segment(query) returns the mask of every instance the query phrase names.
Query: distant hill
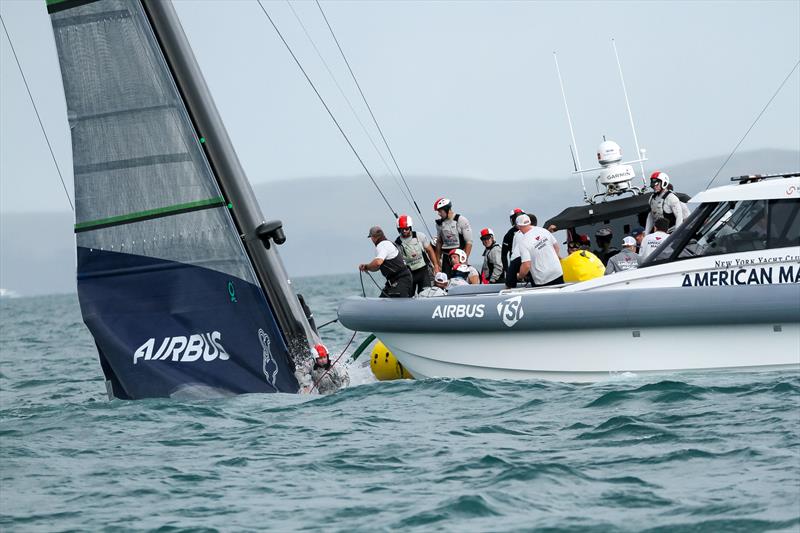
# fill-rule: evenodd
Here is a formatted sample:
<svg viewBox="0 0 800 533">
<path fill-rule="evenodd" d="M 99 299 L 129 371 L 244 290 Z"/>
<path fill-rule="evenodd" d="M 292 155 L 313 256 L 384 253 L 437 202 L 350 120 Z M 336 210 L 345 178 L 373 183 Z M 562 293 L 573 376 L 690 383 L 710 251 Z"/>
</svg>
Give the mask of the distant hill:
<svg viewBox="0 0 800 533">
<path fill-rule="evenodd" d="M 366 238 L 368 227 L 381 224 L 390 236 L 395 234 L 393 217 L 368 178 L 360 177 L 291 180 L 255 185 L 254 190 L 266 216 L 283 220 L 288 240 L 280 249 L 289 274 L 296 276 L 356 272 L 356 265 L 372 257 L 373 248 Z M 490 226 L 498 233 L 504 232 L 508 225 L 507 212 L 514 207 L 521 207 L 536 214 L 541 222 L 570 205 L 579 205 L 582 197 L 579 178 L 549 179 L 533 179 L 525 181 L 485 181 L 448 177 L 412 177 L 407 180 L 430 229 L 434 227 L 433 199 L 448 195 L 454 202 L 455 209 L 469 218 L 476 233 L 481 227 Z M 42 214 L 0 214 L 0 287 L 24 295 L 70 292 L 75 290 L 75 258 L 72 215 L 68 213 L 46 213 Z M 713 184 L 728 184 L 730 176 L 755 173 L 785 172 L 800 169 L 800 151 L 761 150 L 736 154 Z M 725 157 L 717 156 L 679 164 L 646 165 L 649 170 L 660 169 L 669 173 L 677 190 L 691 195 L 703 189 Z M 414 216 L 417 230 L 426 231 L 415 211 L 411 210 L 392 179 L 384 179 L 379 182 L 397 210 Z M 480 263 L 480 243 L 477 241 L 472 260 Z M 594 188 L 593 179 L 587 179 L 587 188 Z"/>
</svg>

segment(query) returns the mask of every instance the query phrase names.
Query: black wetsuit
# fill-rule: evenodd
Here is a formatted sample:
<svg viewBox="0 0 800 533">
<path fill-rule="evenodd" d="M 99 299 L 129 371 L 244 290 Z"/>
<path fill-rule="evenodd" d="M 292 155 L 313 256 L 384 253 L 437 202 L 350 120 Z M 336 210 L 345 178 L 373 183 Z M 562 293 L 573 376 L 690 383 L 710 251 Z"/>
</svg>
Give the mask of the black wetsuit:
<svg viewBox="0 0 800 533">
<path fill-rule="evenodd" d="M 512 251 L 512 247 L 513 241 L 514 236 L 518 230 L 516 226 L 512 226 L 503 237 L 502 245 L 501 250 L 501 256 L 503 267 L 504 272 L 508 272 L 509 266 L 509 257 Z"/>
</svg>

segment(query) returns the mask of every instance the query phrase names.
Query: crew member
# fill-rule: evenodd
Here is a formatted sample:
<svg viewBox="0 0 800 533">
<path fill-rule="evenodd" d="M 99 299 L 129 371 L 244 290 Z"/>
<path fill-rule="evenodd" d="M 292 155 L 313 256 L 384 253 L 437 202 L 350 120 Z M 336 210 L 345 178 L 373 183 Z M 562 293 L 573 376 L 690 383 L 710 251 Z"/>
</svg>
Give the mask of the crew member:
<svg viewBox="0 0 800 533">
<path fill-rule="evenodd" d="M 502 262 L 500 245 L 495 240 L 492 228 L 483 228 L 480 233 L 480 239 L 485 248 L 483 253 L 484 261 L 481 272 L 481 280 L 485 283 L 505 283 L 505 273 Z"/>
<path fill-rule="evenodd" d="M 395 243 L 402 251 L 404 260 L 412 272 L 413 284 L 413 290 L 412 295 L 418 293 L 425 288 L 432 285 L 434 273 L 439 271 L 438 261 L 427 237 L 424 233 L 413 230 L 413 220 L 411 216 L 401 215 L 397 221 L 397 229 L 400 235 L 396 238 Z"/>
<path fill-rule="evenodd" d="M 379 270 L 387 280 L 384 288 L 381 293 L 381 297 L 412 297 L 412 275 L 403 258 L 397 246 L 386 238 L 382 229 L 378 226 L 373 226 L 369 231 L 368 236 L 376 247 L 376 257 L 369 263 L 359 265 L 359 270 L 374 272 Z"/>
<path fill-rule="evenodd" d="M 573 240 L 563 243 L 568 245 L 568 253 L 573 253 L 574 251 L 583 250 L 587 251 L 590 250 L 591 242 L 589 236 L 586 234 L 576 234 Z"/>
<path fill-rule="evenodd" d="M 418 295 L 418 297 L 435 297 L 447 295 L 448 281 L 448 276 L 443 272 L 437 272 L 434 277 L 434 286 L 423 289 Z"/>
<path fill-rule="evenodd" d="M 617 248 L 612 246 L 613 233 L 610 227 L 606 226 L 606 227 L 599 228 L 595 234 L 595 241 L 597 248 L 593 253 L 599 258 L 600 258 L 604 265 L 608 265 L 608 259 L 620 252 Z"/>
<path fill-rule="evenodd" d="M 340 367 L 332 366 L 329 357 L 327 349 L 323 344 L 317 344 L 315 348 L 317 353 L 311 373 L 314 388 L 322 395 L 330 394 L 340 389 L 349 385 L 350 381 L 349 375 Z"/>
<path fill-rule="evenodd" d="M 525 212 L 520 208 L 513 208 L 509 214 L 511 227 L 504 236 L 501 248 L 501 256 L 503 264 L 503 268 L 504 272 L 508 272 L 509 263 L 513 245 L 513 239 L 518 230 L 516 226 L 516 217 Z"/>
<path fill-rule="evenodd" d="M 520 269 L 516 279 L 523 280 L 530 271 L 535 286 L 544 286 L 564 283 L 562 269 L 559 257 L 559 246 L 553 234 L 542 228 L 532 225 L 528 214 L 518 215 L 516 223 L 521 233 L 516 237 L 521 261 Z"/>
<path fill-rule="evenodd" d="M 667 231 L 669 227 L 670 223 L 668 219 L 662 217 L 655 220 L 654 227 L 655 231 L 645 236 L 641 244 L 639 254 L 642 259 L 646 258 L 662 244 L 669 235 Z"/>
<path fill-rule="evenodd" d="M 440 217 L 436 222 L 437 226 L 436 254 L 441 260 L 441 270 L 451 276 L 453 266 L 448 255 L 450 251 L 459 248 L 464 250 L 468 257 L 472 248 L 472 231 L 469 221 L 463 216 L 453 211 L 451 199 L 446 198 L 438 198 L 434 204 L 434 209 Z"/>
<path fill-rule="evenodd" d="M 470 274 L 470 269 L 468 265 L 458 264 L 453 266 L 453 274 L 450 278 L 448 282 L 448 289 L 457 286 L 469 285 L 471 283 L 467 280 Z"/>
<path fill-rule="evenodd" d="M 617 254 L 610 258 L 606 267 L 605 275 L 636 269 L 640 266 L 642 259 L 636 252 L 636 240 L 630 236 L 625 236 L 622 242 L 622 250 Z"/>
<path fill-rule="evenodd" d="M 641 244 L 646 234 L 644 228 L 640 226 L 638 226 L 631 231 L 630 236 L 634 238 L 637 244 L 637 253 L 640 253 L 641 248 Z"/>
<path fill-rule="evenodd" d="M 460 249 L 455 249 L 450 251 L 450 259 L 453 266 L 455 276 L 456 267 L 463 265 L 467 267 L 467 274 L 466 278 L 469 284 L 480 284 L 480 276 L 477 270 L 468 263 L 468 259 L 466 253 Z"/>
<path fill-rule="evenodd" d="M 648 215 L 645 227 L 646 233 L 650 233 L 654 225 L 654 221 L 658 218 L 665 217 L 669 222 L 669 227 L 674 228 L 678 227 L 688 215 L 688 207 L 680 201 L 678 197 L 672 190 L 670 186 L 670 178 L 665 172 L 657 171 L 651 175 L 651 186 L 654 191 L 650 199 L 650 212 Z"/>
</svg>

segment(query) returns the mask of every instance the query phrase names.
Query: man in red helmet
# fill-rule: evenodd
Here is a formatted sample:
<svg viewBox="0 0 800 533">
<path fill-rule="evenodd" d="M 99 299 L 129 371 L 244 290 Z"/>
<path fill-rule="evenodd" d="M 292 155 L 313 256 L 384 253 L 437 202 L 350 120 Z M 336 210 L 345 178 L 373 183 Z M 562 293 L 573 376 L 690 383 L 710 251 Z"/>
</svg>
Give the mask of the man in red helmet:
<svg viewBox="0 0 800 533">
<path fill-rule="evenodd" d="M 428 238 L 424 233 L 413 230 L 413 218 L 408 215 L 401 215 L 397 221 L 397 228 L 399 235 L 394 242 L 402 252 L 406 264 L 412 272 L 413 282 L 412 294 L 417 294 L 424 289 L 430 287 L 433 283 L 433 275 L 439 271 L 438 261 Z"/>
<path fill-rule="evenodd" d="M 441 261 L 441 270 L 452 277 L 453 271 L 453 265 L 450 260 L 449 251 L 456 249 L 462 249 L 469 258 L 472 247 L 472 232 L 470 224 L 466 217 L 454 212 L 452 208 L 452 203 L 450 199 L 442 197 L 436 200 L 434 207 L 440 218 L 436 220 L 437 228 L 436 254 Z"/>
<path fill-rule="evenodd" d="M 485 248 L 483 253 L 484 261 L 481 273 L 481 278 L 484 283 L 505 283 L 505 272 L 501 257 L 501 246 L 495 241 L 493 229 L 489 228 L 483 228 L 480 233 L 480 239 Z"/>
<path fill-rule="evenodd" d="M 645 232 L 650 233 L 653 228 L 655 220 L 662 217 L 668 220 L 671 228 L 678 228 L 688 214 L 688 208 L 682 203 L 678 197 L 672 190 L 669 177 L 665 172 L 657 171 L 651 175 L 651 186 L 654 191 L 650 199 L 650 212 L 648 215 L 645 227 Z"/>
<path fill-rule="evenodd" d="M 525 212 L 520 208 L 513 208 L 509 214 L 511 226 L 504 236 L 501 247 L 501 258 L 504 272 L 508 272 L 510 259 L 509 258 L 512 252 L 514 235 L 518 232 L 515 222 L 517 216 Z"/>
</svg>

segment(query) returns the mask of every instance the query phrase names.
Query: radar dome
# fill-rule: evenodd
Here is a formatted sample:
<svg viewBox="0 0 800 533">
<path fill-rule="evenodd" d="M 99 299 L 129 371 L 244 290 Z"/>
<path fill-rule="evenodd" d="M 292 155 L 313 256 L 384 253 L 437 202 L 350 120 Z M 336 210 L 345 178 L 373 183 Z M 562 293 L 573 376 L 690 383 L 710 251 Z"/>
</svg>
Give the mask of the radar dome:
<svg viewBox="0 0 800 533">
<path fill-rule="evenodd" d="M 622 158 L 622 151 L 619 145 L 613 141 L 604 141 L 599 146 L 597 150 L 597 157 L 600 164 L 605 166 L 611 164 L 619 162 Z"/>
</svg>

